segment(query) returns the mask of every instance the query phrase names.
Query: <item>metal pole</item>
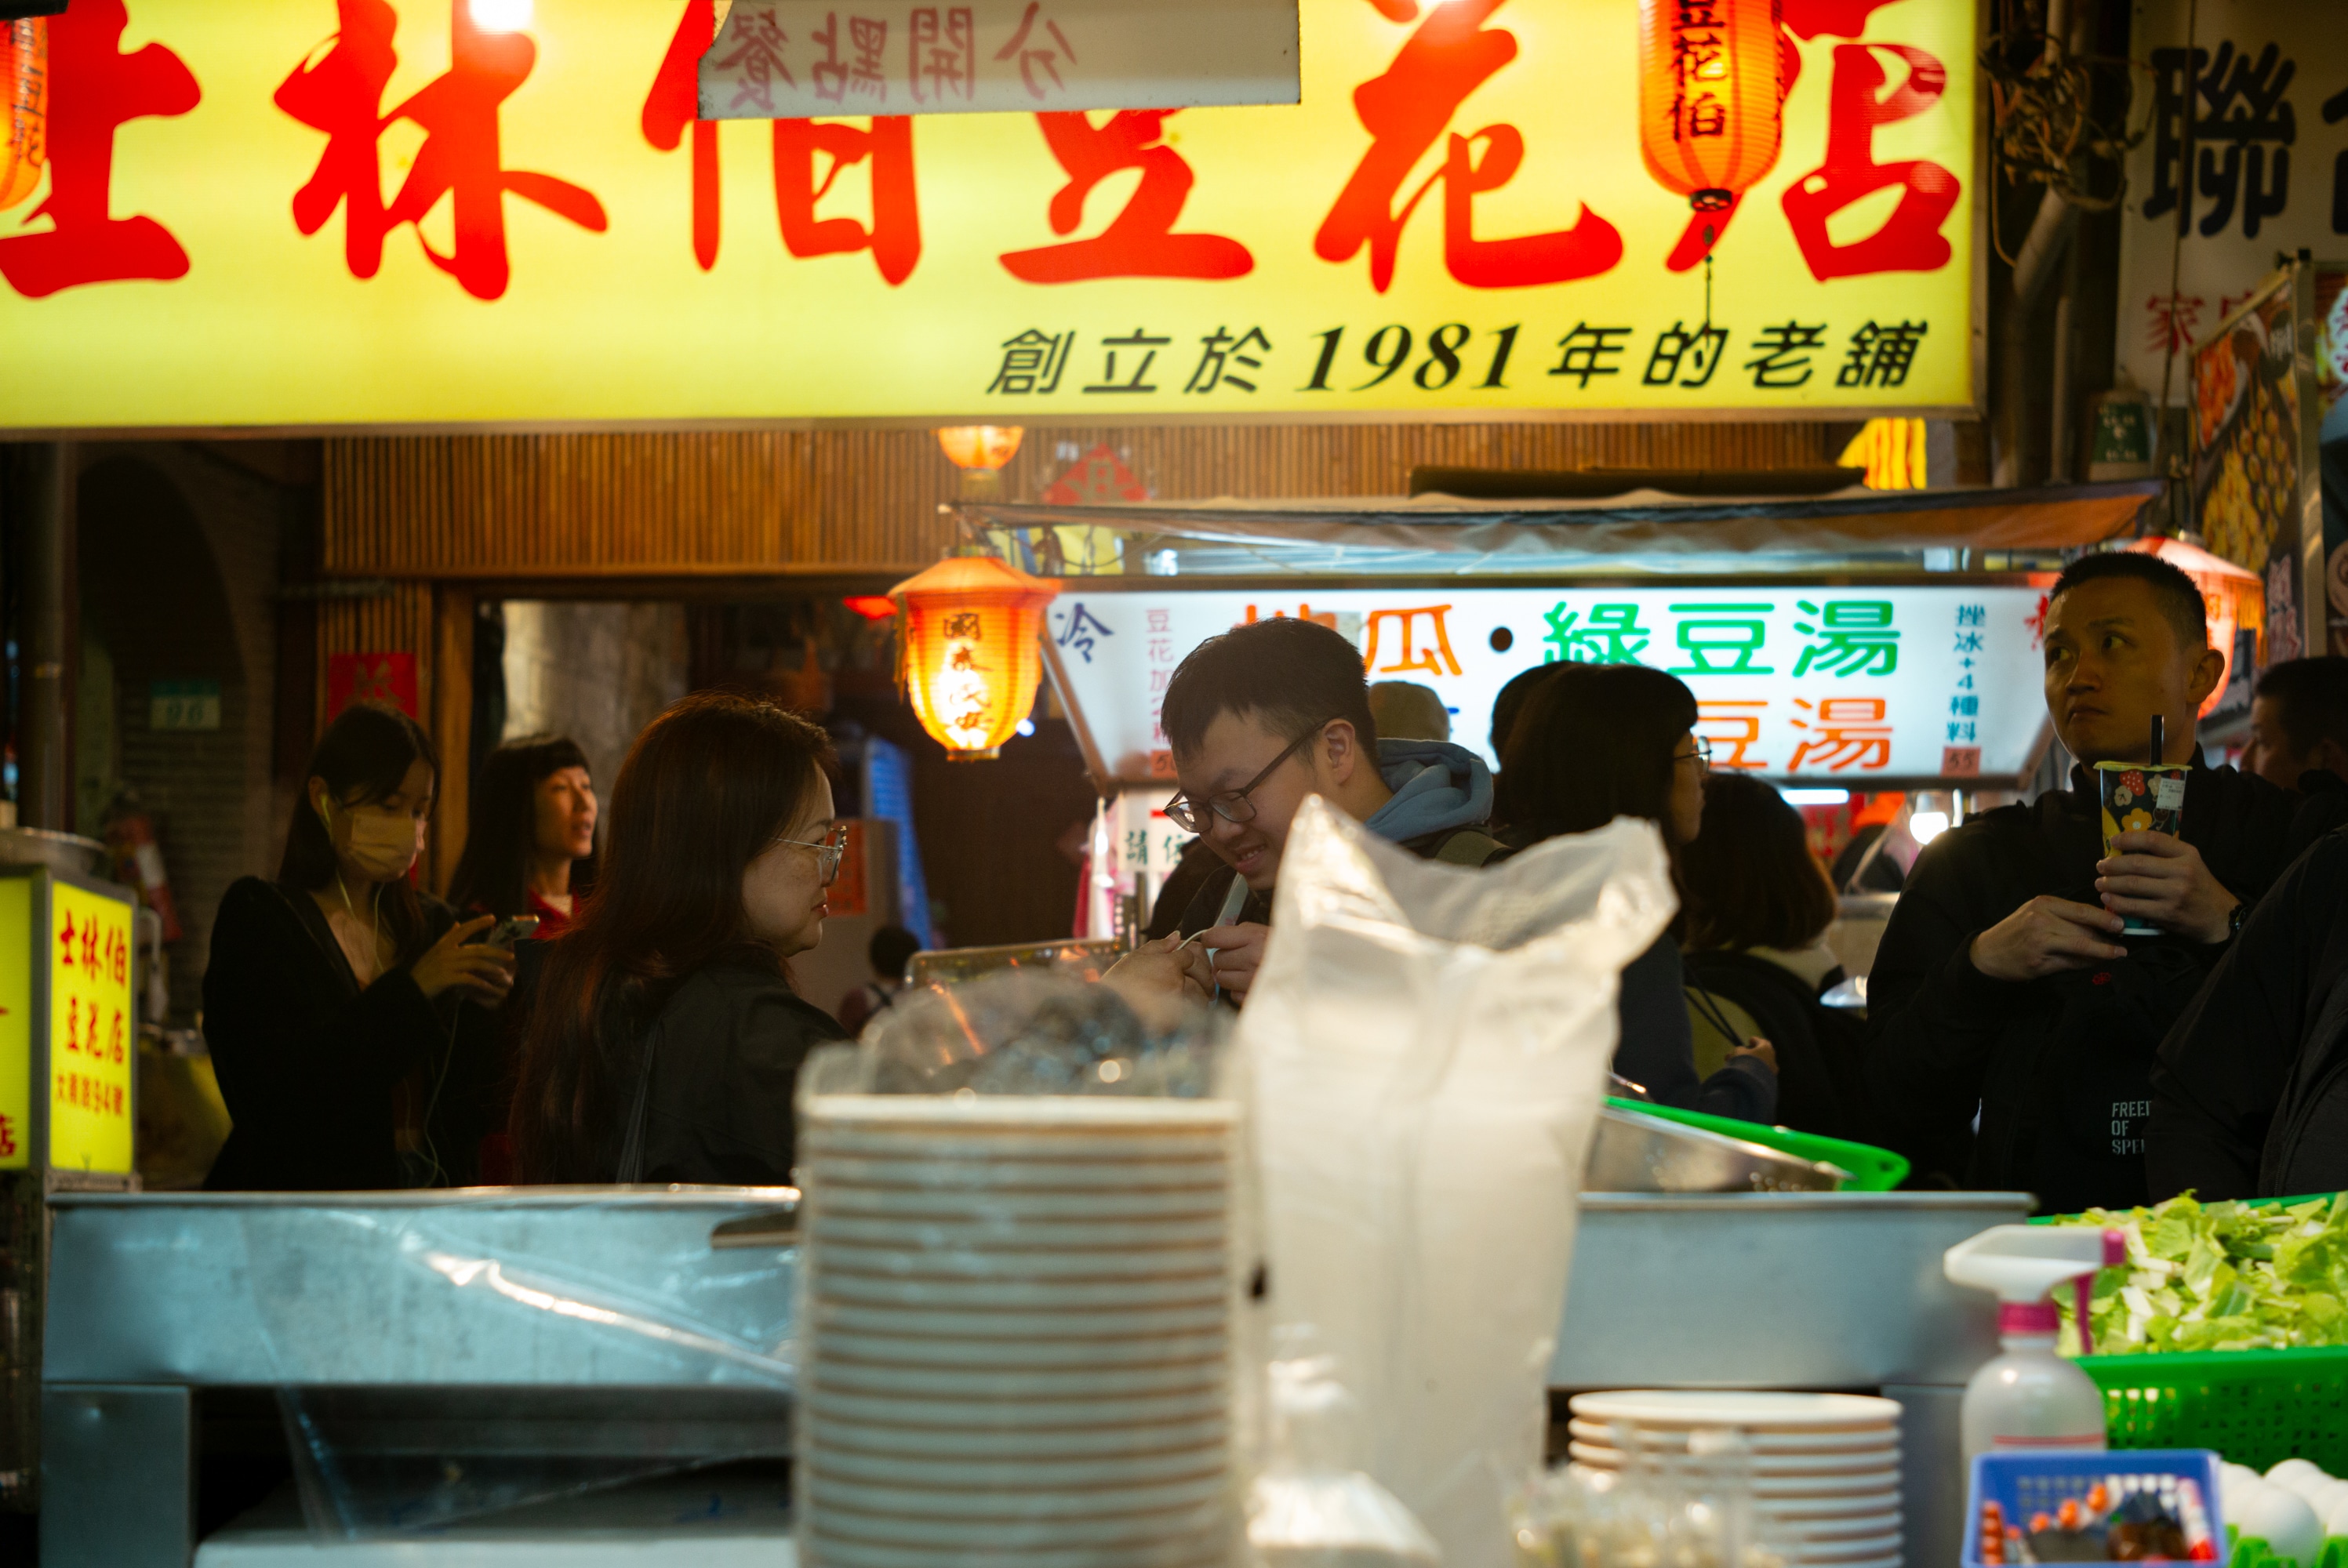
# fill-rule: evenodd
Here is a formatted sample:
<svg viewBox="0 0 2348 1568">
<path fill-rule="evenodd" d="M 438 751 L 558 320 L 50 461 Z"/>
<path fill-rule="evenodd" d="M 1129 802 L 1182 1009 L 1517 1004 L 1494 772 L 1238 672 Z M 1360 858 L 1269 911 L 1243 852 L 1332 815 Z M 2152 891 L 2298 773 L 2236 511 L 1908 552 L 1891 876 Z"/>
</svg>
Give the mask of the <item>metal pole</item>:
<svg viewBox="0 0 2348 1568">
<path fill-rule="evenodd" d="M 20 821 L 24 825 L 60 831 L 71 830 L 70 759 L 67 755 L 67 555 L 73 514 L 75 454 L 70 443 L 28 445 L 20 448 L 24 577 L 22 589 L 23 643 L 19 651 L 23 710 L 19 783 Z"/>
</svg>

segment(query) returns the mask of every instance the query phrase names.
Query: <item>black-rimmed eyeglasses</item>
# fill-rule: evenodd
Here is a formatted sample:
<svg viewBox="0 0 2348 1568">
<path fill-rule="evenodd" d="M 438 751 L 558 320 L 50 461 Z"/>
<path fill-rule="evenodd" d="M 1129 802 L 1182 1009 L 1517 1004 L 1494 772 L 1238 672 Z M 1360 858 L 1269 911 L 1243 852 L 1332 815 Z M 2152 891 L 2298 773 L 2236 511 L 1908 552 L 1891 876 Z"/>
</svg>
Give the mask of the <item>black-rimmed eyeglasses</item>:
<svg viewBox="0 0 2348 1568">
<path fill-rule="evenodd" d="M 1194 802 L 1186 794 L 1177 794 L 1165 807 L 1165 815 L 1178 826 L 1191 833 L 1204 833 L 1210 814 L 1238 825 L 1252 820 L 1257 813 L 1251 798 L 1252 792 L 1262 784 L 1275 771 L 1319 736 L 1335 719 L 1321 722 L 1299 735 L 1254 777 L 1240 788 L 1210 795 L 1202 803 Z"/>
</svg>

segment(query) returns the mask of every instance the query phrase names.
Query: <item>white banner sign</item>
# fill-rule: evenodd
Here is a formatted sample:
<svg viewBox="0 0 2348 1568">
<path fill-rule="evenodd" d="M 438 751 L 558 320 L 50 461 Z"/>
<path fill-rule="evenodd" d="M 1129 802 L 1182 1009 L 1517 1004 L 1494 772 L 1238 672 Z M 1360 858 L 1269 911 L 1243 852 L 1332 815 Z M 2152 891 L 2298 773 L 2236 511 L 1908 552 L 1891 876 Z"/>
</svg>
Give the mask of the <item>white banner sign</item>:
<svg viewBox="0 0 2348 1568">
<path fill-rule="evenodd" d="M 2128 157 L 2121 255 L 2118 357 L 2144 389 L 2159 397 L 2170 343 L 2176 350 L 2168 401 L 2190 402 L 2188 349 L 2209 335 L 2274 270 L 2277 253 L 2308 251 L 2318 262 L 2348 259 L 2348 29 L 2342 0 L 2199 0 L 2192 20 L 2195 70 L 2187 68 L 2188 0 L 2136 0 L 2131 53 L 2149 64 L 2150 120 L 2146 137 Z M 2181 175 L 2188 79 L 2194 101 L 2192 179 Z M 2348 353 L 2348 335 L 2334 328 L 2338 352 Z"/>
<path fill-rule="evenodd" d="M 1136 108 L 1297 103 L 1301 98 L 1297 0 L 1204 0 L 1158 5 L 1144 0 L 969 0 L 965 4 L 854 0 L 736 0 L 699 67 L 699 115 L 704 120 Z"/>
<path fill-rule="evenodd" d="M 1552 661 L 1643 663 L 1675 674 L 1695 692 L 1715 767 L 1860 790 L 1926 779 L 2012 780 L 2026 768 L 2045 720 L 2039 648 L 2044 591 L 2029 586 L 1972 584 L 1904 588 L 1738 587 L 1691 584 L 1641 589 L 1423 586 L 1281 592 L 1148 587 L 1128 589 L 1072 579 L 1049 610 L 1046 626 L 1065 682 L 1061 692 L 1114 776 L 1133 784 L 1173 775 L 1159 715 L 1173 670 L 1202 640 L 1243 623 L 1280 615 L 1310 617 L 1349 635 L 1363 651 L 1369 680 L 1419 682 L 1437 692 L 1451 713 L 1452 739 L 1488 756 L 1491 704 L 1503 683 L 1528 666 Z"/>
</svg>

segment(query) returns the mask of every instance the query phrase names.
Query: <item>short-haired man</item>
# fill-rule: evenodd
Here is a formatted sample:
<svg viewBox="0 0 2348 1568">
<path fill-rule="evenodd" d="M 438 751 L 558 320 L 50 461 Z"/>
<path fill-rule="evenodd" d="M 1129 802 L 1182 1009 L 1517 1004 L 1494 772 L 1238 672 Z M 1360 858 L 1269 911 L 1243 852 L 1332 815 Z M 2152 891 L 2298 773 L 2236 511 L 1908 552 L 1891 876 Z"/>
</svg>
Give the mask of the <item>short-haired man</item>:
<svg viewBox="0 0 2348 1568">
<path fill-rule="evenodd" d="M 2284 788 L 2308 789 L 2308 774 L 2327 774 L 2322 787 L 2336 789 L 2348 783 L 2348 658 L 2330 656 L 2298 659 L 2273 664 L 2258 678 L 2251 712 L 2252 742 L 2243 760 L 2243 767 Z"/>
<path fill-rule="evenodd" d="M 1173 927 L 1215 950 L 1215 979 L 1227 994 L 1243 999 L 1261 963 L 1282 856 L 1293 815 L 1306 796 L 1315 793 L 1380 835 L 1428 857 L 1477 866 L 1500 850 L 1488 831 L 1493 781 L 1484 760 L 1455 743 L 1414 740 L 1380 740 L 1371 711 L 1362 656 L 1350 639 L 1313 620 L 1279 618 L 1244 625 L 1202 642 L 1183 660 L 1169 682 L 1160 715 L 1182 791 L 1167 808 L 1176 825 L 1195 833 L 1222 864 L 1193 889 Z M 1151 929 L 1166 929 L 1169 910 L 1162 901 Z"/>
<path fill-rule="evenodd" d="M 2069 789 L 1982 815 L 1941 835 L 1917 860 L 1885 933 L 1869 980 L 1869 1092 L 1883 1132 L 1919 1168 L 1971 1187 L 2033 1191 L 2048 1212 L 2143 1202 L 2151 1060 L 2170 1023 L 2188 1007 L 2248 911 L 2292 858 L 2298 796 L 2252 774 L 2203 765 L 2193 731 L 2199 708 L 2224 675 L 2224 657 L 2209 646 L 2202 597 L 2186 575 L 2147 553 L 2115 552 L 2081 558 L 2052 589 L 2044 628 L 2044 697 L 2057 736 L 2081 764 Z M 2153 718 L 2164 721 L 2164 762 L 2190 764 L 2180 836 L 2123 833 L 2105 856 L 2096 762 L 2146 759 Z M 2122 938 L 2123 916 L 2158 927 L 2157 938 Z"/>
</svg>

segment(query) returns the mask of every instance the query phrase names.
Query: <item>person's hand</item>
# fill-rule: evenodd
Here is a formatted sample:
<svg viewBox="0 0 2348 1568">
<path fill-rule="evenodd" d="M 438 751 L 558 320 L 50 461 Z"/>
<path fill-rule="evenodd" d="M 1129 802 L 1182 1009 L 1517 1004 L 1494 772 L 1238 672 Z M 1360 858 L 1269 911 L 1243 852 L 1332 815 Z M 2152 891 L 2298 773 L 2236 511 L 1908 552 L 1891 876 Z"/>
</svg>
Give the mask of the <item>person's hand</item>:
<svg viewBox="0 0 2348 1568">
<path fill-rule="evenodd" d="M 1774 1077 L 1779 1071 L 1777 1058 L 1772 1042 L 1762 1037 L 1749 1037 L 1746 1045 L 1730 1050 L 1728 1059 L 1732 1062 L 1740 1060 L 1755 1060 L 1766 1067 Z"/>
<path fill-rule="evenodd" d="M 1253 922 L 1212 927 L 1198 934 L 1197 946 L 1213 949 L 1212 970 L 1214 981 L 1236 1000 L 1243 1001 L 1261 968 L 1270 934 L 1270 927 Z"/>
<path fill-rule="evenodd" d="M 2134 916 L 2199 942 L 2215 945 L 2230 936 L 2229 912 L 2240 901 L 2216 880 L 2193 845 L 2171 835 L 2139 831 L 2119 834 L 2111 840 L 2114 855 L 2097 863 L 2096 887 L 2106 907 L 2123 916 Z"/>
<path fill-rule="evenodd" d="M 436 999 L 441 992 L 455 987 L 469 997 L 491 1004 L 502 1001 L 512 987 L 514 955 L 504 948 L 472 943 L 472 939 L 496 923 L 496 916 L 486 916 L 456 924 L 409 968 L 411 976 L 427 1000 Z"/>
<path fill-rule="evenodd" d="M 1978 935 L 1971 944 L 1970 958 L 1975 968 L 1988 978 L 2010 981 L 2028 980 L 2055 972 L 2085 968 L 2097 962 L 2125 958 L 2127 950 L 2112 939 L 2124 926 L 2123 918 L 2106 909 L 2042 895 L 2030 900 L 1997 925 Z"/>
<path fill-rule="evenodd" d="M 1212 979 L 1203 949 L 1196 942 L 1185 947 L 1179 933 L 1145 944 L 1119 958 L 1102 977 L 1102 983 L 1113 989 L 1153 1030 L 1169 1028 L 1178 1020 L 1184 1004 L 1206 1002 L 1211 996 Z"/>
</svg>

